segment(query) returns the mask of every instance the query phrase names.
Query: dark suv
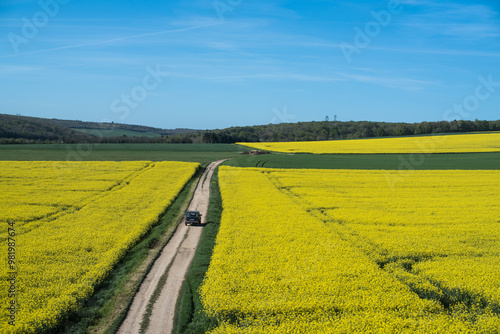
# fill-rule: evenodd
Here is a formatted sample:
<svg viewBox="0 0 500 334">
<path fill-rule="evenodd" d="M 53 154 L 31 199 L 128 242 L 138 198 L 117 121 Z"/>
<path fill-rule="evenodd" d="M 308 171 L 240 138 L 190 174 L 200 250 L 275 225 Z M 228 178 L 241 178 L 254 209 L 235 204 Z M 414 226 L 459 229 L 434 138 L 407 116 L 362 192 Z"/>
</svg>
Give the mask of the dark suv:
<svg viewBox="0 0 500 334">
<path fill-rule="evenodd" d="M 185 225 L 200 225 L 201 223 L 201 217 L 202 215 L 198 212 L 200 211 L 187 211 L 185 215 Z"/>
</svg>

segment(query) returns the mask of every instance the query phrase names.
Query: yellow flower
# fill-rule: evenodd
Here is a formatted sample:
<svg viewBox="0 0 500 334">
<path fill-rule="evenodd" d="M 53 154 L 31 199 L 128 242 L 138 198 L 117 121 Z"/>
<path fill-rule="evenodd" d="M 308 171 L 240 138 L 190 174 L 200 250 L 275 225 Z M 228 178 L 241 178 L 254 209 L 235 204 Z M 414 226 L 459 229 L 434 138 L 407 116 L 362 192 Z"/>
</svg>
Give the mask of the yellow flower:
<svg viewBox="0 0 500 334">
<path fill-rule="evenodd" d="M 332 153 L 358 153 L 362 154 L 385 153 L 439 153 L 492 152 L 500 152 L 500 132 L 488 133 L 461 134 L 412 137 L 379 138 L 348 140 L 324 141 L 294 142 L 273 142 L 251 143 L 237 143 L 239 144 L 263 150 L 292 153 L 315 153 L 319 154 Z"/>
<path fill-rule="evenodd" d="M 166 162 L 0 162 L 0 203 L 2 232 L 0 236 L 6 253 L 8 242 L 12 244 L 11 253 L 16 263 L 12 270 L 4 260 L 0 270 L 0 304 L 4 310 L 14 300 L 16 308 L 14 312 L 15 326 L 9 325 L 8 312 L 1 312 L 0 333 L 34 333 L 55 326 L 68 311 L 75 311 L 83 301 L 91 295 L 95 286 L 108 274 L 128 249 L 138 241 L 158 219 L 165 209 L 173 200 L 198 167 L 197 163 Z M 11 288 L 15 296 L 8 296 Z M 16 279 L 10 280 L 14 271 Z"/>
<path fill-rule="evenodd" d="M 498 332 L 500 296 L 498 288 L 500 284 L 500 226 L 497 221 L 500 214 L 500 171 L 407 171 L 401 181 L 390 185 L 387 180 L 402 171 L 346 170 L 312 170 L 235 168 L 222 166 L 219 173 L 220 185 L 224 211 L 212 259 L 200 292 L 206 313 L 216 318 L 219 326 L 212 333 L 350 333 L 361 332 L 384 333 L 464 333 Z"/>
</svg>

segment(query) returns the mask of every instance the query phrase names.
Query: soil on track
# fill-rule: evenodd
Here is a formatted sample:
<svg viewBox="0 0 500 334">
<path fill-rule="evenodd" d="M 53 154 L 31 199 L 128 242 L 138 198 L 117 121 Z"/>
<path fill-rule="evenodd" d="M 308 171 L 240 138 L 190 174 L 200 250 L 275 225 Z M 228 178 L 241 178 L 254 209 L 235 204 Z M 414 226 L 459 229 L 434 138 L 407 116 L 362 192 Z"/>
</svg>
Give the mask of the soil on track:
<svg viewBox="0 0 500 334">
<path fill-rule="evenodd" d="M 146 333 L 150 334 L 157 333 L 167 334 L 172 332 L 176 304 L 183 281 L 194 256 L 202 231 L 201 226 L 186 226 L 182 223 L 177 228 L 171 239 L 165 247 L 147 275 L 135 297 L 125 319 L 119 329 L 117 334 L 135 334 L 140 333 L 141 322 L 150 300 L 163 274 L 168 270 L 166 281 L 154 306 Z M 198 211 L 202 214 L 202 226 L 206 223 L 210 192 L 210 179 L 217 166 L 226 160 L 219 160 L 209 164 L 200 179 L 188 209 Z"/>
</svg>

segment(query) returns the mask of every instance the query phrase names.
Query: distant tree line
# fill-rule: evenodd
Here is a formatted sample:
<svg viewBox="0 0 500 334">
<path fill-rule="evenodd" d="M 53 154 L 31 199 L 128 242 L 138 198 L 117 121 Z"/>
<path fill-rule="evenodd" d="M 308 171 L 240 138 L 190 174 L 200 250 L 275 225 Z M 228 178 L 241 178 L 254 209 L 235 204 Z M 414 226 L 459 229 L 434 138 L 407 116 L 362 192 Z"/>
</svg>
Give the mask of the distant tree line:
<svg viewBox="0 0 500 334">
<path fill-rule="evenodd" d="M 144 126 L 132 125 L 109 122 L 105 123 L 50 119 L 2 114 L 0 114 L 0 144 L 29 144 L 52 143 L 148 143 L 165 142 L 168 135 L 179 135 L 182 139 L 182 134 L 197 131 L 190 129 L 162 129 Z M 126 130 L 138 132 L 138 135 L 134 137 L 128 137 L 124 136 L 107 138 L 103 136 L 94 135 L 80 131 L 74 129 L 93 129 L 102 131 L 111 130 Z M 142 132 L 158 133 L 159 137 L 153 138 L 139 135 Z"/>
<path fill-rule="evenodd" d="M 126 124 L 110 122 L 88 122 L 73 120 L 67 120 L 51 119 L 47 121 L 49 121 L 66 128 L 88 129 L 111 130 L 126 130 L 138 132 L 147 132 L 156 133 L 164 136 L 176 134 L 190 133 L 196 130 L 191 129 L 163 129 L 146 126 Z"/>
<path fill-rule="evenodd" d="M 394 123 L 359 121 L 342 122 L 332 121 L 272 124 L 256 126 L 234 127 L 216 130 L 206 130 L 202 131 L 185 129 L 165 130 L 141 126 L 106 123 L 97 123 L 74 121 L 53 120 L 0 114 L 0 144 L 45 143 L 225 143 L 248 142 L 334 140 L 379 137 L 418 135 L 483 131 L 500 131 L 500 120 L 493 121 L 479 120 L 472 121 L 468 120 L 410 123 Z M 140 132 L 154 132 L 161 135 L 157 137 L 135 136 L 106 137 L 89 134 L 69 128 L 76 126 L 81 128 L 106 130 L 117 128 Z"/>
<path fill-rule="evenodd" d="M 0 115 L 0 144 L 43 143 L 66 142 L 72 143 L 85 142 L 92 139 L 87 134 L 63 127 L 56 124 L 40 118 L 31 118 L 19 116 L 4 115 Z"/>
<path fill-rule="evenodd" d="M 236 127 L 220 130 L 197 132 L 181 137 L 185 140 L 190 138 L 191 142 L 214 143 L 289 141 L 308 141 L 349 139 L 379 137 L 419 135 L 460 132 L 487 131 L 500 131 L 500 120 L 494 121 L 480 121 L 456 120 L 450 122 L 446 121 L 413 123 L 393 123 L 360 121 L 338 122 L 331 121 L 272 124 L 260 126 Z M 168 140 L 173 140 L 177 136 L 170 136 Z"/>
</svg>

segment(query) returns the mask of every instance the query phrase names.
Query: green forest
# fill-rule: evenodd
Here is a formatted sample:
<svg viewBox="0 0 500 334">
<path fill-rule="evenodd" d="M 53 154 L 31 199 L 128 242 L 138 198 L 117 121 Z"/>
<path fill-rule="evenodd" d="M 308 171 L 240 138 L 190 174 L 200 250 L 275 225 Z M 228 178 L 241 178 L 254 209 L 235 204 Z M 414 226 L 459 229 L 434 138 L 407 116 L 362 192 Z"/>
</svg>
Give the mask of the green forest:
<svg viewBox="0 0 500 334">
<path fill-rule="evenodd" d="M 0 114 L 0 144 L 81 143 L 224 143 L 247 142 L 334 140 L 379 137 L 401 136 L 484 131 L 500 131 L 500 120 L 491 121 L 483 120 L 463 120 L 411 123 L 395 123 L 360 121 L 350 121 L 346 122 L 334 121 L 286 123 L 226 128 L 214 130 L 177 129 L 169 130 L 143 126 L 114 123 L 101 123 L 38 118 Z"/>
</svg>

